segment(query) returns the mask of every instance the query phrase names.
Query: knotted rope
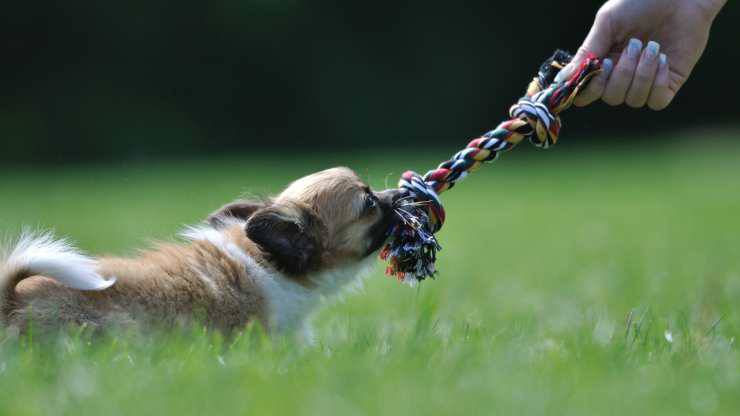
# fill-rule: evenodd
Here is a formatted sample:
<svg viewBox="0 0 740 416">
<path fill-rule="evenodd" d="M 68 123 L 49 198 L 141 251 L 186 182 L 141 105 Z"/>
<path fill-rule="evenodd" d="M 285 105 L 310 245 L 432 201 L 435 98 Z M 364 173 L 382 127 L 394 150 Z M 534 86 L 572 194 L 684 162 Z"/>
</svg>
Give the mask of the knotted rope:
<svg viewBox="0 0 740 416">
<path fill-rule="evenodd" d="M 573 58 L 568 52 L 556 51 L 554 55 L 541 66 L 537 75 L 529 85 L 526 95 L 510 108 L 510 119 L 482 136 L 471 141 L 467 147 L 423 176 L 411 171 L 404 172 L 399 182 L 399 188 L 407 194 L 396 207 L 395 211 L 400 220 L 390 232 L 389 241 L 380 253 L 381 258 L 389 262 L 386 273 L 408 283 L 415 283 L 435 274 L 436 252 L 441 249 L 434 234 L 440 230 L 445 220 L 445 211 L 438 195 L 451 188 L 470 173 L 481 167 L 483 163 L 497 159 L 500 153 L 511 149 L 527 137 L 537 147 L 548 148 L 557 142 L 561 126 L 560 113 L 570 107 L 575 97 L 591 78 L 600 71 L 601 63 L 595 56 L 589 55 L 569 78 L 560 82 L 554 82 L 555 75 Z"/>
</svg>

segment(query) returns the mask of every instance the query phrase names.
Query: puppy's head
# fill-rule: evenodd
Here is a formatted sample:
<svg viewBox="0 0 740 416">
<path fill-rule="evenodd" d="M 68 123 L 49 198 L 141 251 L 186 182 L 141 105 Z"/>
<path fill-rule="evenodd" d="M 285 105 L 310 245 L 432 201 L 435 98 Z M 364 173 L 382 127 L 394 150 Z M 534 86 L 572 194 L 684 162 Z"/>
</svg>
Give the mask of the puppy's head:
<svg viewBox="0 0 740 416">
<path fill-rule="evenodd" d="M 285 190 L 272 200 L 258 203 L 246 201 L 237 201 L 224 207 L 208 220 L 215 226 L 222 225 L 225 217 L 235 217 L 246 221 L 245 230 L 248 238 L 260 246 L 274 266 L 290 275 L 299 276 L 359 261 L 373 254 L 381 248 L 396 217 L 393 211 L 393 205 L 401 194 L 397 189 L 373 192 L 354 172 L 347 168 L 333 168 L 306 176 L 290 184 Z"/>
</svg>

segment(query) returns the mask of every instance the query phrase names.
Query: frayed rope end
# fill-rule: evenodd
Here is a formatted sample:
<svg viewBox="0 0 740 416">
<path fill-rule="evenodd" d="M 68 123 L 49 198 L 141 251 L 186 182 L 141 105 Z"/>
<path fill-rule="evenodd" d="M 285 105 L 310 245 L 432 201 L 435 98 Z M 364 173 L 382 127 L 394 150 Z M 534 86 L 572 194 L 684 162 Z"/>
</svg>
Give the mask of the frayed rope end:
<svg viewBox="0 0 740 416">
<path fill-rule="evenodd" d="M 436 274 L 435 262 L 437 253 L 441 248 L 435 236 L 445 221 L 445 211 L 437 194 L 450 188 L 481 164 L 495 160 L 498 153 L 513 148 L 523 137 L 538 138 L 532 142 L 541 147 L 548 147 L 556 142 L 560 126 L 558 114 L 568 108 L 577 94 L 593 76 L 600 72 L 601 62 L 593 55 L 588 56 L 570 78 L 562 82 L 554 82 L 556 75 L 572 58 L 568 52 L 558 51 L 540 67 L 537 77 L 530 84 L 526 94 L 512 110 L 513 119 L 503 123 L 496 129 L 475 140 L 465 149 L 423 177 L 411 171 L 403 173 L 398 187 L 408 195 L 400 199 L 394 207 L 398 222 L 390 231 L 388 242 L 381 251 L 380 258 L 388 262 L 386 274 L 394 276 L 401 282 L 413 285 Z"/>
<path fill-rule="evenodd" d="M 399 219 L 398 223 L 391 229 L 389 241 L 380 252 L 380 258 L 388 262 L 386 274 L 396 277 L 399 281 L 413 285 L 427 278 L 433 278 L 436 272 L 435 264 L 437 251 L 442 250 L 434 234 L 434 226 L 430 216 L 428 204 L 416 201 L 411 198 L 404 198 L 394 209 Z"/>
</svg>

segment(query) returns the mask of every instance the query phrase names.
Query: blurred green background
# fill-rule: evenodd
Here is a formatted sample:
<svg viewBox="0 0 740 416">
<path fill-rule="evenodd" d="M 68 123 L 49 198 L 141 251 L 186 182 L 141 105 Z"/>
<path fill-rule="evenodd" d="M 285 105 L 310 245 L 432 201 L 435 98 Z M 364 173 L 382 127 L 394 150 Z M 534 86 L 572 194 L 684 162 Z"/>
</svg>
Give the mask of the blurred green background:
<svg viewBox="0 0 740 416">
<path fill-rule="evenodd" d="M 412 290 L 382 275 L 380 264 L 363 291 L 325 309 L 315 318 L 318 346 L 307 348 L 279 339 L 268 342 L 250 330 L 230 341 L 200 329 L 162 334 L 117 334 L 92 339 L 73 330 L 53 340 L 16 339 L 0 331 L 0 414 L 305 414 L 665 414 L 739 414 L 740 360 L 736 339 L 740 333 L 740 137 L 735 70 L 738 9 L 731 3 L 718 19 L 705 58 L 672 107 L 659 113 L 598 105 L 565 113 L 561 142 L 546 153 L 522 145 L 443 196 L 449 219 L 442 230 L 438 278 Z M 351 166 L 375 188 L 393 186 L 404 169 L 428 170 L 503 118 L 542 60 L 558 47 L 577 48 L 600 2 L 399 2 L 349 3 L 278 1 L 150 2 L 12 3 L 0 17 L 0 84 L 0 236 L 13 236 L 24 226 L 55 230 L 94 254 L 130 255 L 153 239 L 169 239 L 237 195 L 270 195 L 298 176 L 336 165 Z"/>
<path fill-rule="evenodd" d="M 584 153 L 567 141 L 547 152 L 513 151 L 444 195 L 449 219 L 439 234 L 444 250 L 440 253 L 438 278 L 411 289 L 382 274 L 381 261 L 363 290 L 325 308 L 314 320 L 318 345 L 306 349 L 286 339 L 269 342 L 248 332 L 228 340 L 196 328 L 189 332 L 130 334 L 117 332 L 103 339 L 81 336 L 75 331 L 48 341 L 0 336 L 0 414 L 24 415 L 79 414 L 259 414 L 344 415 L 407 414 L 732 415 L 740 410 L 740 353 L 736 347 L 740 329 L 740 229 L 737 216 L 740 211 L 740 133 L 675 138 L 663 137 L 651 144 Z M 440 159 L 437 151 L 405 156 L 377 150 L 295 157 L 255 155 L 198 160 L 29 168 L 5 172 L 0 183 L 0 230 L 16 232 L 22 224 L 52 228 L 94 253 L 131 254 L 152 238 L 169 239 L 186 224 L 193 223 L 240 192 L 270 194 L 300 175 L 340 163 L 352 166 L 377 188 L 395 180 L 403 168 L 422 169 Z"/>
<path fill-rule="evenodd" d="M 499 123 L 543 61 L 557 48 L 576 49 L 585 36 L 601 1 L 559 2 L 532 0 L 525 3 L 481 1 L 449 2 L 425 1 L 348 2 L 277 0 L 230 0 L 176 3 L 160 0 L 119 2 L 13 2 L 6 5 L 0 18 L 0 128 L 0 160 L 6 163 L 123 160 L 266 150 L 322 151 L 328 148 L 364 149 L 378 145 L 410 147 L 433 144 L 455 148 Z M 735 123 L 740 110 L 735 70 L 740 62 L 736 25 L 740 18 L 737 6 L 729 4 L 717 19 L 705 57 L 669 112 L 656 113 L 593 106 L 565 119 L 564 138 L 590 140 L 597 136 L 632 138 L 693 127 L 710 128 Z"/>
</svg>

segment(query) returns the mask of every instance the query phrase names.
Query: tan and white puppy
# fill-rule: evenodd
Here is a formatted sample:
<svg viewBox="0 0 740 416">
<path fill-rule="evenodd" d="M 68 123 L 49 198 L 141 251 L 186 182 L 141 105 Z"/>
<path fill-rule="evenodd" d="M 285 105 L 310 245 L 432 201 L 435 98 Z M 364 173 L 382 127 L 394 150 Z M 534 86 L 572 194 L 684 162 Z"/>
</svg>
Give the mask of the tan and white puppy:
<svg viewBox="0 0 740 416">
<path fill-rule="evenodd" d="M 56 240 L 48 234 L 25 234 L 0 257 L 0 319 L 6 325 L 24 330 L 31 324 L 35 330 L 47 331 L 72 324 L 102 328 L 130 324 L 165 327 L 201 318 L 211 327 L 227 332 L 243 328 L 249 321 L 258 321 L 272 333 L 295 333 L 310 337 L 309 318 L 321 301 L 367 273 L 395 217 L 392 206 L 400 194 L 395 190 L 374 192 L 349 168 L 333 168 L 304 177 L 292 183 L 276 197 L 262 202 L 239 200 L 222 207 L 202 224 L 185 230 L 183 243 L 161 243 L 133 258 L 87 257 L 62 240 Z"/>
</svg>

